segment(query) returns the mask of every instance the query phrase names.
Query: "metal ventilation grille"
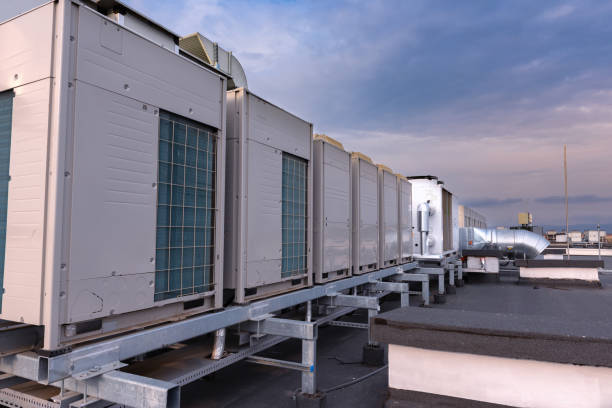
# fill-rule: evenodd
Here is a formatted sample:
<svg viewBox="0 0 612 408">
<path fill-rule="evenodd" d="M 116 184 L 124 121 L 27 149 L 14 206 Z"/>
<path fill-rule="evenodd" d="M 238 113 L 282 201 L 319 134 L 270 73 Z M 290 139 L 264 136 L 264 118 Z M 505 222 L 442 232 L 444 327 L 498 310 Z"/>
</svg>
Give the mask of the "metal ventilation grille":
<svg viewBox="0 0 612 408">
<path fill-rule="evenodd" d="M 283 152 L 282 163 L 282 262 L 281 277 L 285 278 L 305 274 L 307 270 L 306 234 L 307 216 L 307 180 L 306 176 L 307 162 L 302 159 Z"/>
<path fill-rule="evenodd" d="M 155 288 L 155 301 L 206 292 L 213 289 L 213 284 L 215 213 L 216 150 L 217 138 L 216 131 L 203 125 L 163 111 L 160 115 L 158 187 Z"/>
<path fill-rule="evenodd" d="M 13 91 L 0 93 L 0 313 L 2 310 L 3 279 L 4 273 L 6 234 L 8 196 L 9 169 L 12 119 Z"/>
</svg>

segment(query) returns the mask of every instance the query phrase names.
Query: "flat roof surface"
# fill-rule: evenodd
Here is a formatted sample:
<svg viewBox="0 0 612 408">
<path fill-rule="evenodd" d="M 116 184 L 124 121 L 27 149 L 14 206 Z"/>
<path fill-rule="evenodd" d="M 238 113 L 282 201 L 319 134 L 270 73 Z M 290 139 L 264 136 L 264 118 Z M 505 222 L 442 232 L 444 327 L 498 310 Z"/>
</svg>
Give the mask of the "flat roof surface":
<svg viewBox="0 0 612 408">
<path fill-rule="evenodd" d="M 538 285 L 517 285 L 515 275 L 503 275 L 500 282 L 495 282 L 494 276 L 482 277 L 472 274 L 471 280 L 454 295 L 447 295 L 447 304 L 430 306 L 435 310 L 465 310 L 522 315 L 537 315 L 571 319 L 582 319 L 587 315 L 591 321 L 610 321 L 609 315 L 612 308 L 612 276 L 602 276 L 602 288 L 573 288 Z M 295 402 L 290 398 L 300 385 L 300 373 L 286 369 L 257 365 L 243 361 L 182 388 L 181 400 L 184 407 L 295 407 Z M 318 387 L 323 390 L 369 373 L 377 368 L 361 365 L 362 349 L 367 340 L 367 331 L 343 327 L 328 326 L 320 328 L 317 346 L 318 372 Z M 328 394 L 327 407 L 381 407 L 387 399 L 388 372 L 384 370 L 359 383 Z M 299 361 L 301 357 L 301 342 L 290 340 L 276 346 L 261 354 L 272 358 Z M 399 307 L 399 297 L 391 295 L 382 303 L 382 313 Z M 342 320 L 367 322 L 367 313 L 362 310 Z M 411 304 L 416 305 L 419 300 L 417 296 L 411 296 Z M 432 290 L 436 282 L 432 282 Z"/>
</svg>

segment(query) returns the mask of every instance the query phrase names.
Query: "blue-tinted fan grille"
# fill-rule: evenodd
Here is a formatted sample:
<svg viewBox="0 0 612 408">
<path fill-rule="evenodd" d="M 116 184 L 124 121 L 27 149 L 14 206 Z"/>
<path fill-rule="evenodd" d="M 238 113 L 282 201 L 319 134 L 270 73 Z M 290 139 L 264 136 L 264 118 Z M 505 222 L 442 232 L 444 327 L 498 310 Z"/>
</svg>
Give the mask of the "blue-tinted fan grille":
<svg viewBox="0 0 612 408">
<path fill-rule="evenodd" d="M 282 262 L 281 277 L 286 278 L 307 273 L 307 244 L 306 240 L 307 212 L 307 161 L 283 152 L 282 163 Z"/>
<path fill-rule="evenodd" d="M 5 257 L 8 194 L 9 172 L 10 154 L 13 99 L 14 95 L 12 91 L 0 93 L 0 313 L 2 310 L 2 296 L 4 291 L 3 284 Z"/>
<path fill-rule="evenodd" d="M 155 297 L 157 301 L 206 292 L 213 289 L 216 171 L 216 155 L 217 135 L 215 130 L 200 124 L 163 111 L 160 116 L 158 186 Z"/>
</svg>

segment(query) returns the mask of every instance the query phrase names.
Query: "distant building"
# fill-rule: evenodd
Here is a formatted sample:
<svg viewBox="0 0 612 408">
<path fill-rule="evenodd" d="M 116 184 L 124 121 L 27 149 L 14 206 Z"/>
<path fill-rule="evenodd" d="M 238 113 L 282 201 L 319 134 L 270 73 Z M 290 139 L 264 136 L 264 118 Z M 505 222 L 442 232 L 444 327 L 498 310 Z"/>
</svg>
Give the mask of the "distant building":
<svg viewBox="0 0 612 408">
<path fill-rule="evenodd" d="M 532 226 L 533 224 L 533 217 L 531 213 L 527 212 L 523 212 L 518 214 L 518 225 L 521 226 Z"/>
<path fill-rule="evenodd" d="M 585 231 L 585 240 L 590 243 L 596 243 L 600 241 L 604 242 L 605 241 L 607 236 L 605 230 L 600 230 L 599 233 L 599 240 L 598 237 L 598 231 L 596 230 L 587 230 L 589 231 Z"/>
<path fill-rule="evenodd" d="M 569 237 L 570 242 L 575 243 L 584 241 L 583 240 L 583 236 L 581 231 L 570 231 L 568 235 Z"/>
<path fill-rule="evenodd" d="M 483 228 L 487 228 L 487 221 L 484 216 L 473 209 L 469 207 L 462 205 L 458 205 L 458 221 L 459 227 L 468 227 Z"/>
</svg>

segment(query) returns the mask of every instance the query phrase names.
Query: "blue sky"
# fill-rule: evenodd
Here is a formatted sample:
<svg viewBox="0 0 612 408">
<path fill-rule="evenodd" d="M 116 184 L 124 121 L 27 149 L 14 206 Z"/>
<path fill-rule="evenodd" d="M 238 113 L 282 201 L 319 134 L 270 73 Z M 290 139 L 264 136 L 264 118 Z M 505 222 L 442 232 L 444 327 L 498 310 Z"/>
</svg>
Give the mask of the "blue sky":
<svg viewBox="0 0 612 408">
<path fill-rule="evenodd" d="M 515 223 L 518 211 L 531 211 L 538 224 L 555 225 L 564 224 L 562 161 L 563 144 L 568 143 L 570 207 L 570 224 L 612 223 L 612 1 L 437 0 L 383 1 L 302 1 L 128 0 L 128 4 L 181 35 L 198 31 L 235 53 L 245 69 L 250 87 L 257 94 L 313 123 L 316 130 L 341 140 L 347 149 L 360 151 L 404 174 L 437 174 L 460 199 L 485 214 L 493 225 Z"/>
</svg>

